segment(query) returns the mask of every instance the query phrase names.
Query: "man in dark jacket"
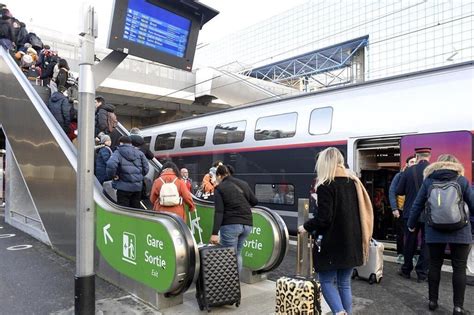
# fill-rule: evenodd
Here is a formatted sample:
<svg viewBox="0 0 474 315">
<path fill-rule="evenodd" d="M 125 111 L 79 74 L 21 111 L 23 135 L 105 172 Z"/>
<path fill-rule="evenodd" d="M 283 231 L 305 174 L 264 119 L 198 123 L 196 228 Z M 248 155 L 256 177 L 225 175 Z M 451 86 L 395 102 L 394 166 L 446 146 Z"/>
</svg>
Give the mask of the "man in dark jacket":
<svg viewBox="0 0 474 315">
<path fill-rule="evenodd" d="M 244 243 L 251 231 L 253 225 L 251 207 L 256 205 L 258 201 L 247 183 L 231 176 L 227 168 L 223 165 L 219 165 L 216 171 L 216 175 L 218 184 L 215 189 L 215 209 L 213 230 L 210 242 L 215 244 L 219 242 L 218 232 L 220 232 L 220 244 L 227 247 L 234 247 L 237 253 L 239 273 L 242 267 L 242 258 L 240 254 Z"/>
<path fill-rule="evenodd" d="M 110 133 L 108 129 L 108 113 L 110 112 L 114 112 L 115 110 L 115 106 L 110 104 L 106 104 L 105 99 L 101 96 L 97 96 L 95 99 L 96 108 L 95 115 L 95 134 L 96 138 L 100 133 L 108 134 Z M 112 139 L 112 147 L 114 143 Z"/>
<path fill-rule="evenodd" d="M 401 177 L 398 185 L 396 194 L 405 196 L 404 211 L 403 215 L 404 223 L 405 242 L 404 251 L 404 262 L 399 273 L 402 277 L 409 278 L 413 267 L 413 257 L 417 249 L 418 237 L 419 232 L 421 231 L 421 237 L 420 254 L 415 269 L 419 282 L 427 280 L 428 270 L 428 253 L 425 244 L 424 217 L 416 225 L 414 233 L 409 233 L 407 225 L 412 206 L 417 196 L 417 194 L 423 182 L 423 170 L 429 165 L 429 161 L 431 157 L 431 148 L 415 148 L 417 164 L 404 171 Z"/>
<path fill-rule="evenodd" d="M 108 160 L 106 169 L 108 177 L 114 180 L 114 186 L 117 190 L 117 203 L 122 206 L 134 208 L 140 208 L 140 203 L 144 176 L 148 173 L 149 169 L 148 161 L 143 153 L 131 145 L 131 139 L 127 136 L 120 137 L 120 144 L 117 149 Z"/>
<path fill-rule="evenodd" d="M 67 92 L 65 88 L 62 88 L 59 92 L 54 92 L 50 99 L 48 103 L 48 107 L 50 111 L 61 127 L 68 135 L 69 131 L 71 121 L 71 117 L 72 103 L 71 105 L 67 96 Z"/>
<path fill-rule="evenodd" d="M 404 258 L 403 259 L 404 237 L 403 218 L 399 218 L 403 213 L 404 198 L 396 195 L 396 191 L 398 187 L 401 177 L 404 171 L 409 167 L 414 166 L 416 162 L 416 158 L 413 154 L 406 159 L 406 163 L 402 170 L 394 176 L 390 185 L 389 192 L 389 200 L 392 212 L 393 215 L 396 221 L 397 247 L 397 264 L 403 264 Z"/>
</svg>

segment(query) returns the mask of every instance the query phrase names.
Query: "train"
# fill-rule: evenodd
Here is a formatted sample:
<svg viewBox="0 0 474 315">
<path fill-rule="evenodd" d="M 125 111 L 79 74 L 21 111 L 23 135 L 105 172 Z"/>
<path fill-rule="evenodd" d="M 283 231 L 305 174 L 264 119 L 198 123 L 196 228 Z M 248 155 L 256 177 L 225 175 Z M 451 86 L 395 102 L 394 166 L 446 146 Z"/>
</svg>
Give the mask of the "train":
<svg viewBox="0 0 474 315">
<path fill-rule="evenodd" d="M 472 182 L 473 175 L 474 111 L 474 61 L 458 64 L 313 92 L 291 97 L 239 107 L 148 127 L 142 130 L 143 138 L 159 161 L 171 160 L 180 167 L 187 167 L 196 191 L 214 161 L 219 160 L 235 169 L 235 176 L 248 182 L 262 205 L 272 209 L 283 217 L 291 233 L 296 233 L 298 199 L 308 198 L 315 175 L 315 156 L 326 147 L 336 147 L 345 155 L 347 166 L 361 178 L 373 201 L 376 222 L 374 236 L 383 240 L 395 239 L 395 228 L 388 199 L 388 190 L 393 176 L 403 167 L 405 158 L 414 153 L 415 147 L 432 147 L 432 160 L 442 153 L 451 153 L 457 156 L 464 165 L 468 179 Z"/>
</svg>

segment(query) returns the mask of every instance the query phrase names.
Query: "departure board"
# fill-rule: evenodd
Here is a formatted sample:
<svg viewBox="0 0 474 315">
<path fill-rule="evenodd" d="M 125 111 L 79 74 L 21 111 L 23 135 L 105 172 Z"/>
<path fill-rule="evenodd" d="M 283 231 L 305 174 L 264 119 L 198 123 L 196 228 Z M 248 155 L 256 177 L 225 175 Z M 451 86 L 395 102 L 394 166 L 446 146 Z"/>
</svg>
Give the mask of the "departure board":
<svg viewBox="0 0 474 315">
<path fill-rule="evenodd" d="M 190 30 L 191 24 L 190 20 L 162 8 L 149 3 L 145 0 L 129 0 L 128 6 L 126 14 L 123 35 L 123 39 L 132 42 L 181 58 L 185 56 Z"/>
</svg>

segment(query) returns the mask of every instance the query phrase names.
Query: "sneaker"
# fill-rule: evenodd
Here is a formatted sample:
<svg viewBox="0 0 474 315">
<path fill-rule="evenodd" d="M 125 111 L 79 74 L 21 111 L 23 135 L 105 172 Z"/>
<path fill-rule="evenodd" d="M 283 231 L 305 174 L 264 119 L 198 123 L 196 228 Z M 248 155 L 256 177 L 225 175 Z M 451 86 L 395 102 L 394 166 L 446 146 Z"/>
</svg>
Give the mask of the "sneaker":
<svg viewBox="0 0 474 315">
<path fill-rule="evenodd" d="M 400 253 L 397 257 L 396 262 L 398 264 L 403 264 L 404 262 L 404 256 L 401 254 Z"/>
</svg>

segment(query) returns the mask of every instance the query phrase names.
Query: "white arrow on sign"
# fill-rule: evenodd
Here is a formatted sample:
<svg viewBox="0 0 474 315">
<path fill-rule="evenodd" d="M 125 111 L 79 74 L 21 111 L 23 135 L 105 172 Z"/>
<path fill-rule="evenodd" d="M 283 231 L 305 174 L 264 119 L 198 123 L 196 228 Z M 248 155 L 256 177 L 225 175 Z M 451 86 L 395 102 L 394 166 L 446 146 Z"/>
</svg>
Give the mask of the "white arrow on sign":
<svg viewBox="0 0 474 315">
<path fill-rule="evenodd" d="M 104 226 L 103 229 L 105 243 L 107 246 L 107 239 L 109 239 L 111 243 L 113 243 L 113 239 L 110 234 L 108 230 L 111 226 L 111 224 L 108 224 Z"/>
</svg>

